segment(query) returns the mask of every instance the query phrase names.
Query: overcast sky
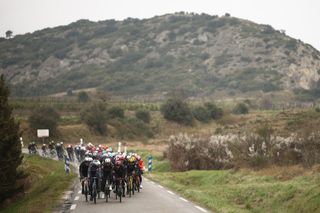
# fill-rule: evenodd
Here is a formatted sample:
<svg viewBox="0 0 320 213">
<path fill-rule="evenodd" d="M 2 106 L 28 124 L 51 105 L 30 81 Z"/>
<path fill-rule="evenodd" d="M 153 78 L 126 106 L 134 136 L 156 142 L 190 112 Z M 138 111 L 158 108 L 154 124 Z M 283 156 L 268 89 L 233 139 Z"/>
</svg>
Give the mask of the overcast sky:
<svg viewBox="0 0 320 213">
<path fill-rule="evenodd" d="M 154 16 L 183 11 L 187 12 L 204 13 L 212 15 L 224 15 L 227 11 L 232 16 L 240 18 L 247 19 L 260 24 L 269 24 L 278 30 L 282 29 L 286 31 L 286 34 L 311 45 L 320 50 L 320 0 L 156 0 L 56 0 L 0 0 L 0 36 L 4 38 L 6 30 L 12 30 L 14 34 L 22 34 L 45 28 L 68 24 L 81 19 L 88 19 L 92 21 L 111 19 L 122 20 L 128 17 L 137 18 L 150 18 Z"/>
</svg>

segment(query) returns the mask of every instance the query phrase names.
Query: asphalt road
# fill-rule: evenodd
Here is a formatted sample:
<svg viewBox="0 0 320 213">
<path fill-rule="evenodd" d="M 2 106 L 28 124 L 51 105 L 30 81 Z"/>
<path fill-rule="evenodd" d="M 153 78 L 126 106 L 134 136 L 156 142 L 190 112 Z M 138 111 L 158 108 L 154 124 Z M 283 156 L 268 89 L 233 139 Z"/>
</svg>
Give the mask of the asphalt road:
<svg viewBox="0 0 320 213">
<path fill-rule="evenodd" d="M 109 212 L 126 213 L 130 212 L 149 213 L 194 213 L 209 212 L 208 210 L 204 209 L 172 192 L 171 191 L 156 183 L 143 177 L 143 189 L 140 190 L 140 193 L 136 192 L 132 197 L 123 197 L 121 204 L 118 197 L 118 200 L 115 199 L 115 195 L 112 191 L 108 203 L 105 201 L 103 193 L 100 193 L 102 198 L 101 199 L 97 199 L 97 203 L 95 205 L 92 201 L 86 202 L 84 195 L 81 194 L 81 186 L 79 182 L 74 189 L 73 195 L 71 198 L 71 203 L 68 204 L 68 209 L 63 210 L 63 212 L 78 213 L 102 213 Z M 23 153 L 28 153 L 28 149 L 22 149 Z M 78 164 L 73 165 L 77 168 Z"/>
<path fill-rule="evenodd" d="M 179 196 L 159 185 L 143 177 L 143 189 L 141 189 L 140 193 L 136 192 L 132 197 L 125 196 L 120 204 L 119 199 L 117 200 L 115 199 L 115 195 L 113 192 L 107 204 L 104 199 L 98 199 L 96 205 L 92 201 L 86 202 L 84 195 L 81 194 L 80 183 L 76 188 L 73 198 L 73 202 L 70 208 L 70 212 L 81 213 L 85 213 L 92 212 L 96 213 L 109 212 L 126 213 L 130 212 L 149 213 L 193 213 L 210 212 L 194 204 Z"/>
</svg>

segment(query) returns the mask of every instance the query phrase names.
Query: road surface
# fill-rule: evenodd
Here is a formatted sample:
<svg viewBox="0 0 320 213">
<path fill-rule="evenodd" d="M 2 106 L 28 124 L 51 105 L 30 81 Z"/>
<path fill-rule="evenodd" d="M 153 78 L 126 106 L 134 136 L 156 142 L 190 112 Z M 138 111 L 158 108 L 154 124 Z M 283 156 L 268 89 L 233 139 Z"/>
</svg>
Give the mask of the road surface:
<svg viewBox="0 0 320 213">
<path fill-rule="evenodd" d="M 115 199 L 115 195 L 112 191 L 108 203 L 105 201 L 103 193 L 100 193 L 102 198 L 101 199 L 97 199 L 97 203 L 95 205 L 92 201 L 86 202 L 84 195 L 81 194 L 81 187 L 80 182 L 76 185 L 72 194 L 71 201 L 62 212 L 77 213 L 102 213 L 109 212 L 126 213 L 130 212 L 149 213 L 198 213 L 209 212 L 208 210 L 204 209 L 172 192 L 171 191 L 156 183 L 143 177 L 143 189 L 140 190 L 140 193 L 136 192 L 131 198 L 127 196 L 123 198 L 121 203 L 117 200 Z M 22 149 L 23 153 L 28 153 L 28 149 Z M 78 164 L 73 165 L 77 168 Z M 74 172 L 78 172 L 77 170 Z"/>
<path fill-rule="evenodd" d="M 130 212 L 149 213 L 193 213 L 210 212 L 192 203 L 161 186 L 145 178 L 143 180 L 143 188 L 140 193 L 136 192 L 131 198 L 127 196 L 122 199 L 122 203 L 115 199 L 115 195 L 112 191 L 108 203 L 105 202 L 105 199 L 98 199 L 96 205 L 92 201 L 86 202 L 84 197 L 81 193 L 80 183 L 76 188 L 74 194 L 72 203 L 69 212 L 80 213 L 85 213 L 92 212 L 96 213 L 109 212 L 126 213 Z"/>
</svg>

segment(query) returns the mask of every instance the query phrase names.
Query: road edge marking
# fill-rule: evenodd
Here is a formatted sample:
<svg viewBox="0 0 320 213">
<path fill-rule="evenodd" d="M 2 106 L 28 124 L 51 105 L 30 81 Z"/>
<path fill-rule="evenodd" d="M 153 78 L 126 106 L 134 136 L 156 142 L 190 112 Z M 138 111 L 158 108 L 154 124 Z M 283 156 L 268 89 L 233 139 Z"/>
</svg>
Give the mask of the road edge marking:
<svg viewBox="0 0 320 213">
<path fill-rule="evenodd" d="M 198 206 L 196 206 L 194 207 L 202 211 L 202 212 L 206 212 L 208 211 Z"/>
<path fill-rule="evenodd" d="M 174 193 L 168 190 L 167 191 L 167 192 L 173 195 L 174 195 Z"/>
<path fill-rule="evenodd" d="M 77 204 L 72 204 L 70 208 L 70 210 L 72 210 L 76 209 Z"/>
<path fill-rule="evenodd" d="M 179 199 L 185 202 L 189 202 L 189 201 L 181 197 L 179 197 Z"/>
<path fill-rule="evenodd" d="M 79 200 L 80 197 L 78 196 L 77 195 L 74 199 L 75 201 Z"/>
</svg>

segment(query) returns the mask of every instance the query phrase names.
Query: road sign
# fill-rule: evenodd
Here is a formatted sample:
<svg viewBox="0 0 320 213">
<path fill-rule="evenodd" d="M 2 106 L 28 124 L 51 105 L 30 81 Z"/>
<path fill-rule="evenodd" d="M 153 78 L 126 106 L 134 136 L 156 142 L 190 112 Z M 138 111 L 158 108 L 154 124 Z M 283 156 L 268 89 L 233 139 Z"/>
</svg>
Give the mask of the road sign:
<svg viewBox="0 0 320 213">
<path fill-rule="evenodd" d="M 49 129 L 37 129 L 37 135 L 39 138 L 44 137 L 49 137 Z"/>
</svg>

